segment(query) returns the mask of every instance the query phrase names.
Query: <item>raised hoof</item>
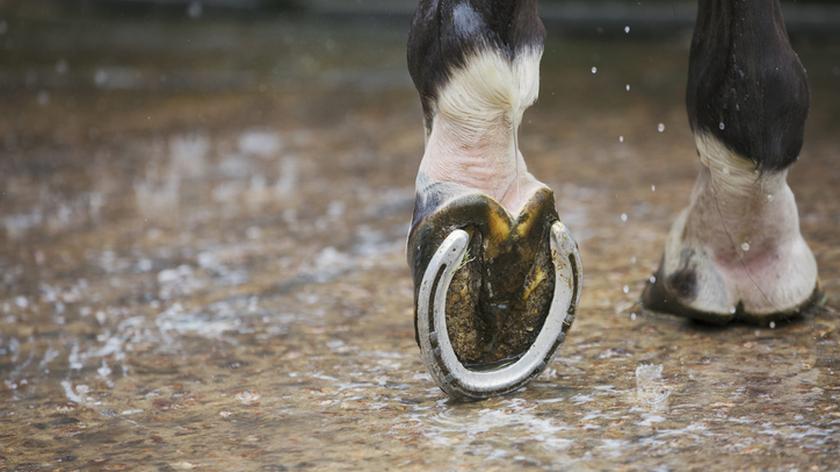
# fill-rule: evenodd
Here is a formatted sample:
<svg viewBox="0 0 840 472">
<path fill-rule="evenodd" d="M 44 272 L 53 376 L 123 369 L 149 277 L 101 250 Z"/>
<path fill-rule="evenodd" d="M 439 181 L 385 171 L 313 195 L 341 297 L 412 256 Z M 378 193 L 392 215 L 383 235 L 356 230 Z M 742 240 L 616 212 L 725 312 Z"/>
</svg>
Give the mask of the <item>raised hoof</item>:
<svg viewBox="0 0 840 472">
<path fill-rule="evenodd" d="M 439 208 L 415 226 L 409 237 L 409 261 L 415 273 L 416 295 L 415 329 L 423 360 L 439 387 L 454 399 L 477 400 L 518 390 L 545 369 L 572 324 L 580 294 L 581 266 L 577 245 L 554 211 L 552 193 L 546 189 L 536 193 L 514 221 L 492 198 L 479 194 L 462 196 Z"/>
</svg>

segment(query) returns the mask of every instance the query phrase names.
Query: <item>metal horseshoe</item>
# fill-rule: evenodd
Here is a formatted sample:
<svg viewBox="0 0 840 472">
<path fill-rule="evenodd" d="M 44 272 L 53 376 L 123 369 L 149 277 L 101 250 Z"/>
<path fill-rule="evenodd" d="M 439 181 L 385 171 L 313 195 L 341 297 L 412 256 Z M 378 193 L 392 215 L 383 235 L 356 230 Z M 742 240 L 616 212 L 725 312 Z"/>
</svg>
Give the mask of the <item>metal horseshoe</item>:
<svg viewBox="0 0 840 472">
<path fill-rule="evenodd" d="M 553 224 L 550 231 L 552 260 L 556 275 L 552 302 L 542 328 L 533 344 L 517 360 L 498 368 L 487 370 L 471 370 L 460 362 L 449 339 L 446 321 L 446 307 L 447 293 L 452 279 L 467 249 L 470 239 L 468 233 L 459 229 L 453 231 L 441 244 L 431 259 L 424 273 L 419 291 L 418 304 L 418 326 L 421 351 L 424 362 L 437 384 L 452 397 L 471 400 L 477 400 L 511 392 L 520 388 L 542 372 L 549 363 L 556 349 L 564 341 L 566 333 L 574 320 L 576 308 L 579 302 L 582 283 L 582 267 L 578 247 L 565 225 L 558 221 Z"/>
</svg>

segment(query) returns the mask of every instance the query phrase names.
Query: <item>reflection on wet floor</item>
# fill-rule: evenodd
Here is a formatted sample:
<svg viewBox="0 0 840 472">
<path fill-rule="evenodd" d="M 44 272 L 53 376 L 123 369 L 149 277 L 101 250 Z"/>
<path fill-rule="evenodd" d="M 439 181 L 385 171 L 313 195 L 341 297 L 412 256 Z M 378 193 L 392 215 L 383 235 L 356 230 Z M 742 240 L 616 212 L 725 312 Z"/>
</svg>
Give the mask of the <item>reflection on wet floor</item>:
<svg viewBox="0 0 840 472">
<path fill-rule="evenodd" d="M 582 246 L 586 286 L 577 322 L 551 368 L 525 390 L 507 397 L 467 405 L 448 402 L 423 368 L 412 330 L 413 290 L 404 256 L 404 241 L 413 201 L 413 179 L 422 149 L 419 105 L 404 70 L 403 29 L 294 22 L 235 24 L 207 22 L 176 26 L 163 23 L 23 25 L 10 22 L 5 40 L 12 55 L 0 67 L 6 113 L 2 114 L 0 249 L 0 469 L 86 469 L 259 469 L 367 467 L 458 469 L 485 467 L 672 469 L 686 463 L 719 468 L 824 469 L 834 468 L 840 439 L 838 319 L 831 302 L 840 285 L 838 154 L 833 138 L 840 111 L 838 46 L 797 44 L 809 72 L 815 98 L 804 152 L 790 179 L 800 204 L 803 231 L 818 257 L 828 305 L 796 322 L 769 327 L 710 328 L 642 310 L 637 303 L 643 285 L 656 267 L 670 221 L 686 202 L 697 170 L 682 104 L 686 41 L 653 42 L 552 40 L 546 51 L 541 102 L 526 116 L 521 144 L 533 172 L 556 190 L 559 212 Z M 154 41 L 133 41 L 139 31 L 154 31 Z"/>
</svg>

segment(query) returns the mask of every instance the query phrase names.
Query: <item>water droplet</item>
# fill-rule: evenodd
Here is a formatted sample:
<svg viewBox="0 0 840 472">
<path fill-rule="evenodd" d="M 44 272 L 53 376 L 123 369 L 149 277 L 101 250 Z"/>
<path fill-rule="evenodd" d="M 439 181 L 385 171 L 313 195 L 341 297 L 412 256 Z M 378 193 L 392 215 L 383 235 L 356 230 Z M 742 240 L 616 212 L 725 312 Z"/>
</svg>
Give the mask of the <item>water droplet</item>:
<svg viewBox="0 0 840 472">
<path fill-rule="evenodd" d="M 105 70 L 101 69 L 98 69 L 95 74 L 94 79 L 95 84 L 98 86 L 103 86 L 108 80 L 108 74 Z"/>
<path fill-rule="evenodd" d="M 770 329 L 775 329 L 776 325 L 776 323 L 772 321 L 769 324 Z"/>
<path fill-rule="evenodd" d="M 625 87 L 626 92 L 629 92 L 631 88 L 630 84 L 626 84 Z"/>
<path fill-rule="evenodd" d="M 627 222 L 628 220 L 628 215 L 626 213 L 622 213 L 620 216 L 621 221 L 623 222 Z"/>
<path fill-rule="evenodd" d="M 664 123 L 659 123 L 657 127 L 657 129 L 659 133 L 663 133 L 665 131 L 666 127 Z"/>
<path fill-rule="evenodd" d="M 108 366 L 107 362 L 103 359 L 101 362 L 100 367 L 96 370 L 99 375 L 99 376 L 105 378 L 109 377 L 112 372 L 112 369 Z"/>
<path fill-rule="evenodd" d="M 657 278 L 655 277 L 657 276 L 653 275 L 649 277 L 649 282 L 652 284 L 656 283 Z"/>
<path fill-rule="evenodd" d="M 197 18 L 201 16 L 203 12 L 203 7 L 200 1 L 194 1 L 189 4 L 187 11 L 189 17 L 193 19 Z"/>
<path fill-rule="evenodd" d="M 622 143 L 624 142 L 624 136 L 622 135 L 623 136 L 619 136 L 619 142 Z"/>
<path fill-rule="evenodd" d="M 651 185 L 651 191 L 654 192 L 656 191 L 656 187 L 655 185 Z"/>
<path fill-rule="evenodd" d="M 622 290 L 624 294 L 628 294 L 630 289 L 628 285 L 624 285 L 622 288 Z"/>
<path fill-rule="evenodd" d="M 741 251 L 748 252 L 750 249 L 750 244 L 747 242 L 743 242 L 740 246 L 740 248 L 743 250 Z"/>
<path fill-rule="evenodd" d="M 593 75 L 597 74 L 598 70 L 598 68 L 594 66 L 591 68 L 591 72 Z"/>
<path fill-rule="evenodd" d="M 630 30 L 630 27 L 629 26 L 625 26 L 624 28 L 624 32 L 627 34 L 629 34 Z"/>
<path fill-rule="evenodd" d="M 767 199 L 768 201 L 772 201 L 774 197 L 773 198 L 773 194 L 767 194 Z"/>
<path fill-rule="evenodd" d="M 729 311 L 730 311 L 730 314 L 735 314 L 737 310 L 738 309 L 734 306 L 732 306 Z"/>
<path fill-rule="evenodd" d="M 725 129 L 725 125 L 723 121 L 719 122 L 719 128 L 720 130 L 724 130 Z"/>
<path fill-rule="evenodd" d="M 637 319 L 637 315 L 634 311 L 632 314 L 631 312 L 630 319 L 634 321 Z"/>
<path fill-rule="evenodd" d="M 49 104 L 50 100 L 50 96 L 48 91 L 43 90 L 39 92 L 38 93 L 36 99 L 37 103 L 41 106 L 45 106 Z"/>
<path fill-rule="evenodd" d="M 255 403 L 259 401 L 261 397 L 259 394 L 252 392 L 246 389 L 245 391 L 238 393 L 235 398 L 245 405 L 250 405 Z"/>
</svg>

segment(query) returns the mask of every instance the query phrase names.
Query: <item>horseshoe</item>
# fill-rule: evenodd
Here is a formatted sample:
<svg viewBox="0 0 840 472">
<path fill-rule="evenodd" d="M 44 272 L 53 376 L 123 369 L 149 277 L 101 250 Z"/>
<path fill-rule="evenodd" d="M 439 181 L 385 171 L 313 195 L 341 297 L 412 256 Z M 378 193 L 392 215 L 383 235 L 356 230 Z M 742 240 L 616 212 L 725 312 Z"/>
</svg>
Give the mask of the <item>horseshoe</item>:
<svg viewBox="0 0 840 472">
<path fill-rule="evenodd" d="M 556 350 L 565 339 L 566 333 L 574 321 L 576 308 L 579 302 L 582 284 L 582 267 L 578 247 L 565 225 L 558 221 L 552 225 L 550 234 L 552 258 L 556 276 L 552 301 L 548 313 L 541 330 L 528 350 L 517 359 L 501 366 L 489 369 L 475 370 L 469 368 L 459 361 L 448 335 L 446 319 L 446 304 L 449 285 L 466 252 L 470 239 L 466 231 L 456 229 L 443 241 L 431 259 L 424 273 L 419 291 L 418 304 L 418 324 L 421 352 L 425 365 L 440 388 L 453 398 L 478 400 L 515 391 L 540 374 L 550 362 Z"/>
</svg>

